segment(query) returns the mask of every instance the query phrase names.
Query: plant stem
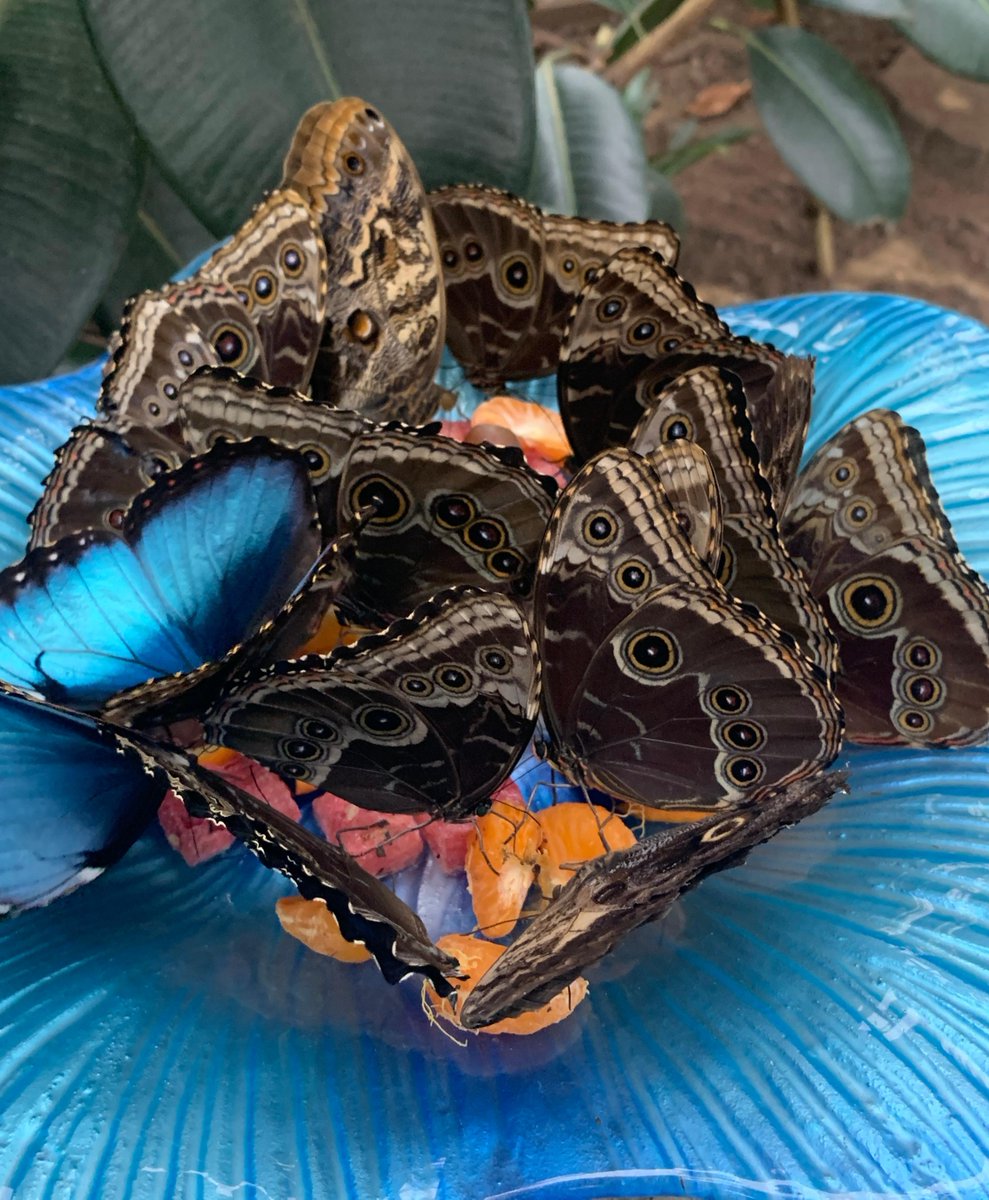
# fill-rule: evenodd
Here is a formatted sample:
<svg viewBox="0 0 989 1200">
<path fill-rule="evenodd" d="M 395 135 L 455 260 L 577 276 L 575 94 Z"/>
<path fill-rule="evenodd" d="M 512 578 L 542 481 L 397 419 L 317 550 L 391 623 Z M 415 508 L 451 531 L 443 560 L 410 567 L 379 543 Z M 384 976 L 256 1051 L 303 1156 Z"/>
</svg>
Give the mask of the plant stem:
<svg viewBox="0 0 989 1200">
<path fill-rule="evenodd" d="M 701 21 L 714 4 L 716 0 L 684 0 L 678 9 L 648 33 L 605 71 L 605 77 L 616 86 L 623 87 L 644 67 L 649 65 L 666 49 Z"/>
<path fill-rule="evenodd" d="M 776 7 L 778 19 L 781 23 L 795 28 L 800 26 L 800 21 L 797 0 L 776 0 Z"/>
<path fill-rule="evenodd" d="M 833 224 L 830 212 L 822 204 L 818 204 L 815 228 L 815 240 L 818 272 L 828 283 L 833 279 L 836 268 L 833 231 Z"/>
</svg>

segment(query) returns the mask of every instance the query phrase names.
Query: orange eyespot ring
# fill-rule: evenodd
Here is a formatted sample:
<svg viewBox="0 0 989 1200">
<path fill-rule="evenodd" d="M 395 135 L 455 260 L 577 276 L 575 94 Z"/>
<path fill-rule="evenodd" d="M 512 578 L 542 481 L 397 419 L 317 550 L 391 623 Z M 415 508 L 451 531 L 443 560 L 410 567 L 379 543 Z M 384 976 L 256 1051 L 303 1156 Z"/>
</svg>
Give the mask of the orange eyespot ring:
<svg viewBox="0 0 989 1200">
<path fill-rule="evenodd" d="M 325 448 L 315 444 L 302 445 L 299 450 L 310 476 L 314 482 L 319 482 L 329 471 L 332 464 L 330 455 Z"/>
<path fill-rule="evenodd" d="M 353 339 L 363 344 L 371 344 L 378 336 L 378 327 L 376 322 L 365 310 L 357 309 L 350 314 L 347 320 L 348 332 Z"/>
<path fill-rule="evenodd" d="M 293 243 L 288 243 L 281 250 L 281 264 L 285 273 L 292 278 L 298 277 L 303 271 L 305 264 L 305 257 L 299 246 Z"/>
<path fill-rule="evenodd" d="M 857 465 L 852 459 L 844 458 L 834 465 L 828 475 L 829 481 L 835 488 L 842 489 L 854 483 L 857 479 L 859 474 Z"/>
<path fill-rule="evenodd" d="M 370 506 L 376 508 L 376 515 L 371 518 L 370 525 L 379 527 L 396 524 L 404 518 L 409 508 L 408 498 L 400 489 L 382 475 L 371 474 L 361 478 L 352 486 L 349 499 L 351 510 L 355 513 Z"/>
<path fill-rule="evenodd" d="M 227 323 L 219 326 L 212 334 L 210 339 L 214 350 L 223 365 L 236 369 L 243 365 L 250 357 L 253 347 L 252 340 L 245 330 L 231 323 Z"/>
<path fill-rule="evenodd" d="M 872 520 L 875 514 L 875 508 L 871 501 L 857 496 L 845 507 L 842 514 L 846 523 L 854 529 L 862 528 Z"/>
<path fill-rule="evenodd" d="M 627 560 L 619 565 L 614 572 L 614 578 L 620 590 L 627 594 L 638 594 L 648 589 L 652 580 L 652 573 L 646 565 L 638 560 Z"/>
<path fill-rule="evenodd" d="M 622 649 L 622 656 L 627 665 L 640 674 L 655 677 L 666 676 L 675 671 L 681 662 L 680 649 L 675 639 L 664 630 L 644 630 L 627 638 Z"/>
<path fill-rule="evenodd" d="M 935 707 L 939 705 L 944 695 L 944 689 L 940 680 L 928 674 L 915 674 L 908 677 L 902 684 L 901 693 L 907 704 L 927 707 Z"/>
<path fill-rule="evenodd" d="M 511 293 L 518 296 L 527 294 L 531 289 L 534 279 L 534 273 L 527 259 L 523 256 L 514 256 L 503 264 L 501 272 L 502 281 Z"/>
<path fill-rule="evenodd" d="M 681 440 L 694 440 L 694 426 L 689 417 L 681 413 L 672 413 L 664 420 L 661 427 L 660 436 L 662 442 L 667 442 Z"/>
<path fill-rule="evenodd" d="M 364 158 L 351 149 L 343 157 L 343 166 L 345 171 L 352 176 L 356 177 L 361 175 L 365 172 L 366 166 Z"/>
<path fill-rule="evenodd" d="M 930 713 L 916 709 L 908 708 L 897 712 L 895 718 L 896 725 L 904 735 L 911 739 L 925 736 L 932 730 L 934 722 Z"/>
<path fill-rule="evenodd" d="M 719 685 L 709 690 L 703 699 L 704 706 L 711 712 L 716 714 L 736 716 L 747 711 L 751 704 L 751 697 L 744 689 L 733 685 Z"/>
<path fill-rule="evenodd" d="M 735 553 L 729 544 L 723 543 L 720 557 L 716 574 L 719 581 L 725 588 L 730 590 L 731 585 L 735 577 L 737 562 Z"/>
<path fill-rule="evenodd" d="M 250 298 L 252 302 L 264 306 L 271 304 L 276 300 L 278 293 L 277 282 L 269 270 L 259 269 L 252 275 L 250 287 Z"/>
<path fill-rule="evenodd" d="M 724 776 L 729 782 L 732 787 L 745 790 L 751 788 L 761 781 L 765 774 L 765 765 L 756 758 L 745 755 L 735 755 L 725 762 L 722 769 Z"/>
<path fill-rule="evenodd" d="M 617 535 L 618 525 L 614 517 L 605 511 L 598 510 L 589 514 L 584 520 L 582 527 L 582 534 L 585 541 L 593 547 L 598 548 L 603 547 L 611 543 Z"/>
<path fill-rule="evenodd" d="M 446 691 L 455 694 L 463 694 L 471 690 L 474 684 L 473 676 L 467 669 L 453 664 L 443 664 L 433 668 L 432 677 L 436 684 Z"/>
<path fill-rule="evenodd" d="M 878 630 L 892 623 L 899 614 L 901 603 L 898 590 L 884 577 L 863 575 L 854 578 L 842 586 L 840 593 L 840 603 L 844 614 L 856 628 L 866 631 Z"/>
</svg>

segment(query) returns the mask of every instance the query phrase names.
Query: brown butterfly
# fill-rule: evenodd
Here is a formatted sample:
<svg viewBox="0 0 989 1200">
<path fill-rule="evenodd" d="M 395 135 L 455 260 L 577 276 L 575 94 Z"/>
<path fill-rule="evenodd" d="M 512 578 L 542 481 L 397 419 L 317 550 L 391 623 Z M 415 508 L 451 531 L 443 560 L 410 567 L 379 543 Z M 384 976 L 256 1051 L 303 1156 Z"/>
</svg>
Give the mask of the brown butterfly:
<svg viewBox="0 0 989 1200">
<path fill-rule="evenodd" d="M 430 202 L 437 229 L 448 304 L 447 340 L 451 350 L 464 367 L 471 383 L 489 390 L 506 382 L 546 374 L 556 370 L 566 322 L 573 300 L 590 275 L 623 244 L 648 245 L 670 263 L 675 262 L 680 243 L 672 229 L 660 221 L 620 224 L 545 214 L 534 206 L 507 193 L 479 185 L 458 185 L 431 192 Z"/>
<path fill-rule="evenodd" d="M 819 600 L 838 638 L 841 666 L 836 688 L 847 713 L 848 737 L 861 742 L 957 746 L 983 741 L 989 731 L 989 588 L 961 557 L 931 480 L 921 436 L 893 412 L 875 409 L 848 423 L 818 450 L 799 476 L 783 520 L 783 537 L 807 572 L 812 593 Z"/>
<path fill-rule="evenodd" d="M 771 795 L 759 805 L 731 814 L 717 814 L 689 824 L 669 826 L 627 850 L 611 852 L 584 865 L 477 983 L 464 1002 L 458 1018 L 465 1028 L 477 1029 L 522 1012 L 537 1009 L 605 955 L 631 930 L 662 917 L 681 895 L 711 873 L 741 864 L 750 849 L 822 807 L 843 782 L 840 776 L 831 774 L 797 782 Z"/>
<path fill-rule="evenodd" d="M 691 368 L 665 387 L 635 429 L 629 446 L 643 455 L 660 446 L 673 447 L 692 444 L 703 448 L 710 458 L 723 504 L 721 558 L 715 567 L 719 579 L 731 594 L 755 604 L 766 616 L 794 636 L 807 655 L 831 676 L 837 665 L 837 644 L 819 604 L 813 599 L 802 569 L 794 562 L 782 541 L 771 488 L 764 474 L 748 416 L 745 392 L 736 375 L 714 364 Z"/>
<path fill-rule="evenodd" d="M 708 363 L 729 368 L 740 380 L 745 390 L 756 447 L 777 506 L 783 503 L 799 462 L 809 418 L 812 387 L 812 361 L 784 355 L 773 347 L 733 335 L 711 306 L 699 300 L 694 290 L 660 256 L 645 248 L 627 247 L 617 252 L 584 287 L 573 307 L 562 350 L 558 375 L 560 409 L 576 462 L 582 462 L 607 446 L 625 445 L 645 413 L 652 408 L 666 387 L 688 368 Z"/>
<path fill-rule="evenodd" d="M 432 382 L 444 348 L 445 306 L 434 227 L 415 165 L 392 126 L 372 107 L 359 98 L 346 98 L 312 107 L 301 120 L 284 164 L 284 185 L 302 196 L 319 225 L 325 245 L 330 284 L 323 335 L 312 383 L 313 395 L 318 399 L 363 411 L 376 419 L 400 418 L 417 422 L 431 415 L 441 394 Z"/>
</svg>

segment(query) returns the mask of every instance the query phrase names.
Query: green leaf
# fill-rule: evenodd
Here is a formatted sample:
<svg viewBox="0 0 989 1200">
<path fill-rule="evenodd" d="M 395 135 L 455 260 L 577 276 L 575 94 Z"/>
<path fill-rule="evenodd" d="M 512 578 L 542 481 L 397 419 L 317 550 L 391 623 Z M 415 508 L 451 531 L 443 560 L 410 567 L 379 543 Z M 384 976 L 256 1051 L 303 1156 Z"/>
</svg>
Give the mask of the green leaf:
<svg viewBox="0 0 989 1200">
<path fill-rule="evenodd" d="M 297 120 L 311 104 L 353 93 L 380 107 L 410 147 L 427 186 L 472 180 L 518 189 L 525 184 L 532 154 L 534 103 L 531 34 L 524 0 L 376 0 L 145 0 L 81 0 L 104 64 L 164 174 L 201 220 L 216 236 L 228 232 L 244 219 L 265 188 L 275 184 Z"/>
<path fill-rule="evenodd" d="M 134 215 L 140 179 L 138 144 L 132 126 L 118 105 L 96 59 L 75 0 L 1 0 L 0 7 L 0 266 L 4 284 L 0 301 L 0 382 L 19 382 L 45 375 L 60 361 L 102 291 L 123 248 Z"/>
<path fill-rule="evenodd" d="M 769 135 L 787 164 L 822 203 L 845 220 L 860 221 L 879 217 L 896 218 L 903 214 L 910 190 L 910 162 L 902 136 L 885 102 L 839 52 L 806 30 L 779 26 L 746 34 L 755 100 Z"/>
<path fill-rule="evenodd" d="M 651 199 L 646 179 L 647 164 L 638 127 L 629 115 L 618 92 L 594 73 L 578 66 L 545 60 L 537 70 L 537 146 L 526 196 L 549 211 L 597 219 L 637 221 L 647 218 Z"/>
<path fill-rule="evenodd" d="M 610 58 L 612 62 L 628 51 L 648 32 L 657 26 L 675 11 L 683 0 L 641 0 L 641 2 L 626 8 L 626 18 L 617 28 L 612 39 Z"/>
<path fill-rule="evenodd" d="M 658 170 L 650 168 L 647 175 L 647 184 L 650 199 L 648 215 L 650 218 L 665 221 L 681 234 L 686 226 L 685 214 L 681 200 L 671 180 L 664 174 Z"/>
<path fill-rule="evenodd" d="M 925 54 L 950 70 L 984 81 L 989 81 L 989 0 L 912 0 L 913 15 L 910 21 L 898 24 L 899 29 Z"/>
<path fill-rule="evenodd" d="M 123 306 L 127 298 L 142 290 L 159 287 L 200 252 L 208 248 L 216 239 L 197 220 L 152 164 L 147 170 L 136 219 L 128 243 L 95 311 L 95 322 L 106 335 L 118 326 Z"/>
<path fill-rule="evenodd" d="M 755 131 L 746 127 L 731 127 L 706 137 L 693 140 L 681 140 L 673 137 L 666 152 L 654 161 L 654 167 L 665 175 L 672 176 L 701 160 L 713 153 L 725 153 L 731 146 L 747 139 Z M 691 126 L 696 127 L 696 123 L 692 121 Z"/>
<path fill-rule="evenodd" d="M 915 0 L 846 0 L 811 0 L 815 5 L 841 11 L 880 18 L 897 19 L 910 19 L 913 10 L 912 5 Z"/>
</svg>

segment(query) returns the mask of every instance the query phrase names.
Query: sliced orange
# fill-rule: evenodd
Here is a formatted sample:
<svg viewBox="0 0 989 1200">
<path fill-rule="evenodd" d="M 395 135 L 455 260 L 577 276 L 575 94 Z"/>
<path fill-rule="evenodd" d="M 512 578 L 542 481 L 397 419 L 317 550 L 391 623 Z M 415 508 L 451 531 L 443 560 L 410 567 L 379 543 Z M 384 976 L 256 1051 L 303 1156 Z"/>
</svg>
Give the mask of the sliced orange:
<svg viewBox="0 0 989 1200">
<path fill-rule="evenodd" d="M 470 935 L 452 934 L 439 938 L 437 945 L 457 958 L 461 969 L 468 978 L 461 980 L 449 980 L 456 986 L 453 995 L 441 1000 L 427 984 L 426 991 L 436 1014 L 459 1026 L 456 1013 L 463 1001 L 481 977 L 504 952 L 504 947 Z M 587 992 L 587 981 L 579 977 L 538 1010 L 507 1018 L 474 1032 L 492 1034 L 506 1034 L 525 1035 L 534 1033 L 566 1018 L 584 998 Z M 456 1009 L 450 1000 L 455 998 L 457 1002 Z"/>
<path fill-rule="evenodd" d="M 516 397 L 502 395 L 493 397 L 479 405 L 474 411 L 471 418 L 471 428 L 484 425 L 499 427 L 511 431 L 513 443 L 521 445 L 524 450 L 536 452 L 551 463 L 561 463 L 571 455 L 571 449 L 559 414 L 534 403 L 522 400 Z"/>
<path fill-rule="evenodd" d="M 335 611 L 331 608 L 324 615 L 319 627 L 305 644 L 298 649 L 295 656 L 300 657 L 307 654 L 326 654 L 333 650 L 342 641 L 342 627 Z"/>
<path fill-rule="evenodd" d="M 198 756 L 199 765 L 212 770 L 218 769 L 228 765 L 240 756 L 237 751 L 226 747 L 211 746 L 203 750 Z"/>
<path fill-rule="evenodd" d="M 626 813 L 629 817 L 649 822 L 674 823 L 687 823 L 703 819 L 712 815 L 713 809 L 667 808 L 658 808 L 631 802 L 627 804 Z"/>
<path fill-rule="evenodd" d="M 557 804 L 537 814 L 544 835 L 537 854 L 539 887 L 545 897 L 549 898 L 574 875 L 574 866 L 598 857 L 611 850 L 626 849 L 636 844 L 636 835 L 616 814 L 607 809 L 581 801 Z"/>
<path fill-rule="evenodd" d="M 536 857 L 542 834 L 538 821 L 522 807 L 520 792 L 518 806 L 503 799 L 495 799 L 489 812 L 477 819 L 468 841 L 465 864 L 468 886 L 478 927 L 490 937 L 502 937 L 513 931 L 535 877 Z"/>
<path fill-rule="evenodd" d="M 309 900 L 299 896 L 281 897 L 276 903 L 276 913 L 283 929 L 315 952 L 349 963 L 367 962 L 372 956 L 364 945 L 347 941 L 343 936 L 336 918 L 322 900 Z"/>
</svg>

